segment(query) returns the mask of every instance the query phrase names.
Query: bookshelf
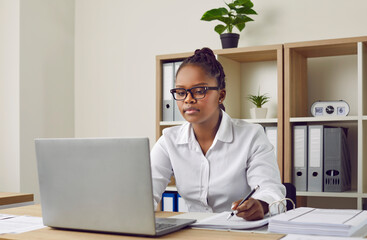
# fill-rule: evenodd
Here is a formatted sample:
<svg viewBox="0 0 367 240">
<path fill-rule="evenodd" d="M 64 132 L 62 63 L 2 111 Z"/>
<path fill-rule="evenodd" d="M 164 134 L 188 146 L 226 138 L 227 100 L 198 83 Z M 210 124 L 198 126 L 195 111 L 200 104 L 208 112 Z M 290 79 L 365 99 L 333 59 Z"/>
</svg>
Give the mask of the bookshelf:
<svg viewBox="0 0 367 240">
<path fill-rule="evenodd" d="M 367 123 L 366 119 L 367 109 L 367 79 L 366 75 L 367 67 L 367 37 L 348 38 L 313 41 L 284 44 L 284 165 L 284 182 L 292 181 L 292 171 L 293 167 L 292 156 L 292 127 L 299 124 L 309 125 L 320 124 L 345 127 L 349 128 L 348 143 L 351 154 L 352 180 L 352 187 L 350 191 L 338 193 L 322 192 L 297 192 L 297 196 L 303 196 L 307 205 L 322 203 L 317 206 L 327 205 L 331 198 L 344 204 L 345 208 L 365 209 L 367 202 L 367 175 L 362 173 L 367 173 Z M 341 100 L 347 101 L 350 106 L 350 114 L 345 117 L 311 117 L 310 110 L 312 103 L 318 100 Z"/>
<path fill-rule="evenodd" d="M 230 49 L 213 50 L 224 69 L 226 76 L 226 85 L 227 95 L 224 104 L 226 108 L 226 112 L 233 118 L 244 119 L 249 122 L 262 124 L 264 126 L 277 126 L 278 135 L 277 136 L 277 158 L 281 176 L 283 172 L 283 80 L 283 45 L 269 45 L 265 46 L 260 46 Z M 164 63 L 168 62 L 181 61 L 194 53 L 193 52 L 183 53 L 160 55 L 156 56 L 156 140 L 160 137 L 163 129 L 167 127 L 181 125 L 183 122 L 162 121 L 162 90 L 163 86 L 162 67 Z M 268 108 L 267 119 L 251 119 L 249 111 L 251 105 L 247 98 L 248 94 L 253 94 L 258 92 L 260 86 L 260 93 L 268 93 L 271 98 L 269 102 L 263 106 Z"/>
<path fill-rule="evenodd" d="M 278 126 L 277 143 L 277 158 L 283 182 L 292 182 L 293 161 L 292 156 L 292 130 L 294 125 L 316 125 L 321 124 L 330 126 L 347 127 L 349 131 L 347 140 L 351 155 L 352 186 L 350 191 L 342 192 L 297 192 L 299 206 L 306 205 L 313 207 L 367 209 L 367 173 L 367 157 L 367 37 L 348 38 L 288 43 L 281 45 L 273 45 L 214 50 L 218 60 L 223 66 L 226 74 L 227 96 L 224 104 L 227 112 L 233 118 L 238 118 L 265 126 Z M 194 53 L 184 53 L 161 55 L 156 57 L 157 110 L 156 119 L 156 139 L 160 137 L 164 128 L 181 124 L 184 122 L 162 122 L 162 63 L 182 60 Z M 342 100 L 346 101 L 350 107 L 349 115 L 345 117 L 311 117 L 310 109 L 313 102 L 320 100 Z M 251 119 L 249 113 L 250 104 L 246 98 L 250 93 L 257 93 L 259 85 L 262 93 L 269 93 L 271 100 L 267 107 L 273 110 L 265 119 Z"/>
</svg>

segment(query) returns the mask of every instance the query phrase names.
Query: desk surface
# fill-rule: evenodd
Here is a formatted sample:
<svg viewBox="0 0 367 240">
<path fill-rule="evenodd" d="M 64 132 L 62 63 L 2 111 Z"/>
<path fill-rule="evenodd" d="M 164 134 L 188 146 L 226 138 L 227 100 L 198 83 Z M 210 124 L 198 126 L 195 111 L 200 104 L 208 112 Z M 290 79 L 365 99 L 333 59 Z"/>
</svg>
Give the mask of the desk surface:
<svg viewBox="0 0 367 240">
<path fill-rule="evenodd" d="M 74 239 L 93 240 L 102 239 L 106 240 L 129 239 L 155 239 L 153 238 L 148 238 L 110 234 L 97 233 L 73 231 L 52 229 L 48 227 L 47 228 L 19 234 L 8 234 L 0 235 L 0 239 L 26 240 L 55 240 Z M 158 239 L 196 239 L 200 240 L 205 239 L 229 239 L 234 240 L 238 239 L 257 240 L 277 240 L 284 236 L 283 234 L 257 233 L 213 230 L 197 229 L 186 228 L 180 231 L 176 232 L 157 238 Z M 7 209 L 0 210 L 0 213 L 7 214 L 24 215 L 37 216 L 42 217 L 40 205 L 31 205 L 29 206 Z M 167 217 L 175 215 L 180 213 L 164 212 L 157 212 L 156 217 Z"/>
<path fill-rule="evenodd" d="M 20 203 L 27 202 L 31 202 L 35 199 L 34 198 L 33 194 L 19 193 L 0 192 L 0 205 L 4 205 Z"/>
</svg>

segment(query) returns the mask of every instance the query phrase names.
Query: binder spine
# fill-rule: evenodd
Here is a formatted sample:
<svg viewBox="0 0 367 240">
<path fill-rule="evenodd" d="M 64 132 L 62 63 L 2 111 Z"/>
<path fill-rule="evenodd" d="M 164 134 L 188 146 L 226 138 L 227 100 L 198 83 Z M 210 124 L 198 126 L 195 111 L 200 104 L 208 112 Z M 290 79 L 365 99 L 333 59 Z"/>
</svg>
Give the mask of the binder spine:
<svg viewBox="0 0 367 240">
<path fill-rule="evenodd" d="M 293 181 L 297 191 L 307 191 L 308 189 L 308 150 L 307 146 L 308 144 L 307 140 L 308 132 L 307 126 L 294 126 L 293 131 L 293 161 L 294 165 L 293 174 Z"/>
<path fill-rule="evenodd" d="M 324 192 L 340 192 L 345 191 L 350 189 L 351 185 L 350 160 L 345 131 L 348 129 L 338 128 L 325 128 L 324 131 Z"/>
<path fill-rule="evenodd" d="M 324 181 L 323 174 L 323 139 L 324 125 L 313 125 L 308 127 L 308 185 L 308 191 L 319 192 L 323 192 L 323 179 Z"/>
<path fill-rule="evenodd" d="M 173 102 L 173 121 L 185 121 L 185 120 L 181 114 L 180 110 L 178 108 L 177 103 Z M 174 62 L 174 69 L 173 84 L 173 88 L 175 85 L 176 76 L 178 69 L 182 63 L 182 61 L 178 62 Z"/>
<path fill-rule="evenodd" d="M 273 145 L 274 149 L 275 158 L 277 159 L 277 127 L 265 127 L 265 132 L 270 143 Z"/>
<path fill-rule="evenodd" d="M 164 63 L 163 66 L 163 72 L 162 87 L 163 85 L 162 92 L 162 120 L 165 121 L 173 121 L 174 115 L 174 100 L 169 90 L 173 88 L 174 74 L 174 66 L 172 62 L 170 63 Z"/>
</svg>

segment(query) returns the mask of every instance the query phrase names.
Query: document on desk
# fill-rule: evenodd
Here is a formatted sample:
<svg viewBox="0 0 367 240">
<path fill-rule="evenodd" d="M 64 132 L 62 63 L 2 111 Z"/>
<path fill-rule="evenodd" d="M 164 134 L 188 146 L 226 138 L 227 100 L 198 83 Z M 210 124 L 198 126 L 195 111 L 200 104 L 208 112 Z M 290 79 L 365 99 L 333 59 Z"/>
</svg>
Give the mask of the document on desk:
<svg viewBox="0 0 367 240">
<path fill-rule="evenodd" d="M 307 235 L 289 234 L 284 237 L 280 239 L 283 240 L 361 240 L 366 238 L 358 237 L 343 237 L 327 236 L 323 236 Z"/>
<path fill-rule="evenodd" d="M 197 221 L 197 222 L 190 225 L 192 227 L 204 228 L 217 229 L 234 229 L 238 230 L 247 229 L 253 229 L 261 227 L 267 224 L 268 222 L 268 218 L 260 219 L 262 220 L 252 221 L 247 221 L 242 218 L 238 217 L 234 215 L 233 217 L 228 220 L 227 219 L 231 212 L 222 212 L 210 217 Z"/>
<path fill-rule="evenodd" d="M 9 217 L 0 219 L 0 234 L 11 233 L 21 233 L 38 229 L 43 228 L 44 228 L 43 222 L 41 217 L 23 216 L 14 216 L 14 215 Z"/>
<path fill-rule="evenodd" d="M 0 214 L 0 220 L 10 218 L 16 216 L 14 215 L 4 214 Z"/>
<path fill-rule="evenodd" d="M 290 234 L 298 234 L 336 236 L 345 236 L 343 237 L 351 236 L 356 232 L 367 224 L 367 211 L 346 209 L 324 209 L 301 207 L 302 208 L 297 208 L 275 216 L 270 219 L 268 229 L 271 232 Z"/>
</svg>

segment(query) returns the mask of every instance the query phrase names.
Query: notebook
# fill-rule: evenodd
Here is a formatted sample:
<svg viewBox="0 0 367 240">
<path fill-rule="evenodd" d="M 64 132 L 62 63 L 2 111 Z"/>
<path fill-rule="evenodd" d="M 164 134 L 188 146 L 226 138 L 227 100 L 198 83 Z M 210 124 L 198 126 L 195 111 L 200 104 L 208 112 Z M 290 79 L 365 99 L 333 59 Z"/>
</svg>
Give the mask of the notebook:
<svg viewBox="0 0 367 240">
<path fill-rule="evenodd" d="M 148 138 L 112 138 L 78 139 L 36 139 L 35 143 L 43 220 L 44 225 L 57 228 L 118 233 L 133 235 L 160 236 L 183 228 L 196 221 L 194 220 L 169 218 L 165 219 L 155 218 L 153 199 L 149 144 Z"/>
</svg>

